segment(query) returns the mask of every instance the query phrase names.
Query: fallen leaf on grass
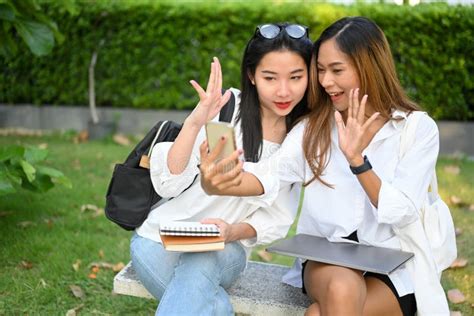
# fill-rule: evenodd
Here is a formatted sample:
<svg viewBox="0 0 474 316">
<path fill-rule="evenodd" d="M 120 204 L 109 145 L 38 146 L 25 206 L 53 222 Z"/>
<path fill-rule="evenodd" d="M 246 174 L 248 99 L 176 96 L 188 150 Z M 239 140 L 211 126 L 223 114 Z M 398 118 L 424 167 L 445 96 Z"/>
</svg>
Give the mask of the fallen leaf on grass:
<svg viewBox="0 0 474 316">
<path fill-rule="evenodd" d="M 448 165 L 444 167 L 444 171 L 451 174 L 458 175 L 460 172 L 460 167 L 455 165 Z"/>
<path fill-rule="evenodd" d="M 79 269 L 81 264 L 81 260 L 79 259 L 78 258 L 74 264 L 72 264 L 73 269 L 77 272 Z"/>
<path fill-rule="evenodd" d="M 87 142 L 88 138 L 89 138 L 89 134 L 87 130 L 81 130 L 73 139 L 73 143 L 77 144 L 80 143 Z"/>
<path fill-rule="evenodd" d="M 114 265 L 113 264 L 112 270 L 115 272 L 120 272 L 125 266 L 123 262 L 120 262 L 118 263 Z"/>
<path fill-rule="evenodd" d="M 48 148 L 48 144 L 46 143 L 42 143 L 38 145 L 38 148 L 43 149 L 47 149 Z"/>
<path fill-rule="evenodd" d="M 469 207 L 469 211 L 474 211 L 474 204 L 471 204 Z"/>
<path fill-rule="evenodd" d="M 264 250 L 261 250 L 257 252 L 258 255 L 263 261 L 268 262 L 272 260 L 272 255 Z"/>
<path fill-rule="evenodd" d="M 3 211 L 1 212 L 0 213 L 0 217 L 4 217 L 12 214 L 14 212 Z"/>
<path fill-rule="evenodd" d="M 450 196 L 450 202 L 454 205 L 460 205 L 462 202 L 461 198 L 460 198 L 456 196 Z"/>
<path fill-rule="evenodd" d="M 131 142 L 130 142 L 129 138 L 122 134 L 115 134 L 113 137 L 113 141 L 118 144 L 123 146 L 127 146 L 130 145 Z"/>
<path fill-rule="evenodd" d="M 464 258 L 456 258 L 452 264 L 451 263 L 450 268 L 461 268 L 465 267 L 468 263 L 468 260 Z"/>
<path fill-rule="evenodd" d="M 108 269 L 110 269 L 114 266 L 113 265 L 112 263 L 104 262 L 91 262 L 88 267 L 90 268 L 97 267 Z"/>
<path fill-rule="evenodd" d="M 104 252 L 101 248 L 99 251 L 99 256 L 102 260 L 104 257 Z"/>
<path fill-rule="evenodd" d="M 457 289 L 452 289 L 447 291 L 449 292 L 447 293 L 448 299 L 451 303 L 456 304 L 461 303 L 465 301 L 465 297 L 461 291 Z"/>
<path fill-rule="evenodd" d="M 456 237 L 461 235 L 463 231 L 461 228 L 456 227 L 455 229 L 455 233 Z"/>
<path fill-rule="evenodd" d="M 97 266 L 93 266 L 91 269 L 92 272 L 96 274 L 99 272 L 100 268 Z"/>
<path fill-rule="evenodd" d="M 93 273 L 91 273 L 87 276 L 91 279 L 96 279 L 97 277 L 97 275 Z"/>
<path fill-rule="evenodd" d="M 32 226 L 36 226 L 36 223 L 29 221 L 24 221 L 17 223 L 17 227 L 18 226 L 22 228 L 26 228 Z"/>
<path fill-rule="evenodd" d="M 79 305 L 74 308 L 67 311 L 66 316 L 76 316 L 78 311 L 85 305 L 83 304 L 81 304 Z"/>
<path fill-rule="evenodd" d="M 450 311 L 450 316 L 462 316 L 462 313 L 459 311 Z"/>
<path fill-rule="evenodd" d="M 90 204 L 86 204 L 81 206 L 81 212 L 84 212 L 89 211 L 93 212 L 93 216 L 94 218 L 98 216 L 100 216 L 104 214 L 104 210 L 95 205 Z"/>
<path fill-rule="evenodd" d="M 73 295 L 77 298 L 84 299 L 85 297 L 85 295 L 81 287 L 80 287 L 76 285 L 70 285 L 69 288 L 70 288 Z"/>
<path fill-rule="evenodd" d="M 47 286 L 47 284 L 45 280 L 41 278 L 39 281 L 39 285 L 40 285 L 44 288 L 48 287 Z"/>
<path fill-rule="evenodd" d="M 124 264 L 123 262 L 119 262 L 115 264 L 114 264 L 107 262 L 93 262 L 89 264 L 89 268 L 94 269 L 94 267 L 97 268 L 110 269 L 115 272 L 118 272 L 123 269 L 125 265 Z M 92 272 L 94 272 L 93 269 Z"/>
<path fill-rule="evenodd" d="M 50 230 L 51 228 L 52 230 L 53 226 L 54 223 L 52 219 L 45 219 L 44 221 Z"/>
<path fill-rule="evenodd" d="M 20 267 L 24 269 L 28 270 L 33 268 L 33 264 L 32 263 L 28 261 L 22 260 L 20 263 Z"/>
</svg>

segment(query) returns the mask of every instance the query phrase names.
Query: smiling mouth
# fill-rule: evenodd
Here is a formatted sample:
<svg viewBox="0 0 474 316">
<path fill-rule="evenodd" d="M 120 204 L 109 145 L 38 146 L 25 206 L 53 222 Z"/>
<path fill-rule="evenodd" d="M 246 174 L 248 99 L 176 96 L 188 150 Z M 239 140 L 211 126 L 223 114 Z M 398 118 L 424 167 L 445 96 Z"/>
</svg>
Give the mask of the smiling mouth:
<svg viewBox="0 0 474 316">
<path fill-rule="evenodd" d="M 284 109 L 288 108 L 291 104 L 291 102 L 275 102 L 275 105 L 280 109 Z"/>
<path fill-rule="evenodd" d="M 334 93 L 327 93 L 330 95 L 328 96 L 335 97 L 339 96 L 343 94 L 343 92 L 332 92 Z"/>
</svg>

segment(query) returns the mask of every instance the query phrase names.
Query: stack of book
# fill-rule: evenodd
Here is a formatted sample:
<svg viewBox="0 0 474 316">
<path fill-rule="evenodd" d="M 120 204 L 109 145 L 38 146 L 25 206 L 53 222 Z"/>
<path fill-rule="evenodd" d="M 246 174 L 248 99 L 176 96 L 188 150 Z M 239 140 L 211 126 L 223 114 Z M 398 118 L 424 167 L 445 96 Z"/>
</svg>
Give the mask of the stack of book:
<svg viewBox="0 0 474 316">
<path fill-rule="evenodd" d="M 223 250 L 225 245 L 224 240 L 220 235 L 219 228 L 214 224 L 202 224 L 198 222 L 172 221 L 160 223 L 160 236 L 165 249 L 169 251 L 188 252 L 198 252 Z"/>
</svg>

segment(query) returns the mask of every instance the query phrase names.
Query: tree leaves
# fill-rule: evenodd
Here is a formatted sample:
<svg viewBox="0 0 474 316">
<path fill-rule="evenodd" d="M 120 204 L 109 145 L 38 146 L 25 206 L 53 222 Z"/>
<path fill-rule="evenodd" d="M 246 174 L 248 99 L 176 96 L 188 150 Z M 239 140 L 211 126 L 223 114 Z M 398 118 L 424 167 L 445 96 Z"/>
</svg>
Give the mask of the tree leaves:
<svg viewBox="0 0 474 316">
<path fill-rule="evenodd" d="M 14 22 L 14 25 L 17 31 L 26 43 L 33 54 L 39 56 L 43 56 L 49 54 L 54 46 L 54 35 L 52 30 L 45 24 L 29 20 L 17 18 Z"/>
<path fill-rule="evenodd" d="M 56 40 L 60 43 L 64 40 L 64 36 L 59 31 L 55 22 L 45 15 L 36 1 L 28 0 L 17 1 L 9 0 L 5 0 L 0 5 L 0 54 L 8 58 L 13 57 L 18 51 L 13 30 L 20 36 L 29 48 L 31 52 L 37 56 L 43 56 L 49 54 L 54 46 Z"/>
<path fill-rule="evenodd" d="M 0 196 L 15 193 L 19 187 L 36 192 L 45 192 L 54 187 L 55 184 L 63 185 L 68 188 L 72 188 L 72 183 L 61 171 L 47 166 L 37 165 L 42 162 L 47 158 L 48 153 L 47 149 L 29 146 L 13 145 L 8 145 L 0 148 Z"/>
</svg>

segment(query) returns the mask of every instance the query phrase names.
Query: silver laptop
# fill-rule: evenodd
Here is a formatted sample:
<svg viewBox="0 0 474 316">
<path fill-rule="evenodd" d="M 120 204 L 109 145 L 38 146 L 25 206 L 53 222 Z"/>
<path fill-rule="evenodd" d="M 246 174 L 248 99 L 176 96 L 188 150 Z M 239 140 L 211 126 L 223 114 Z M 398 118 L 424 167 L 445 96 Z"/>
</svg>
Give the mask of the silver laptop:
<svg viewBox="0 0 474 316">
<path fill-rule="evenodd" d="M 359 270 L 383 274 L 389 274 L 402 265 L 415 255 L 412 253 L 387 248 L 375 247 L 353 243 L 335 242 L 330 242 L 325 238 L 304 234 L 298 234 L 290 238 L 278 241 L 266 249 L 269 252 L 307 259 L 319 262 L 342 266 Z"/>
</svg>

